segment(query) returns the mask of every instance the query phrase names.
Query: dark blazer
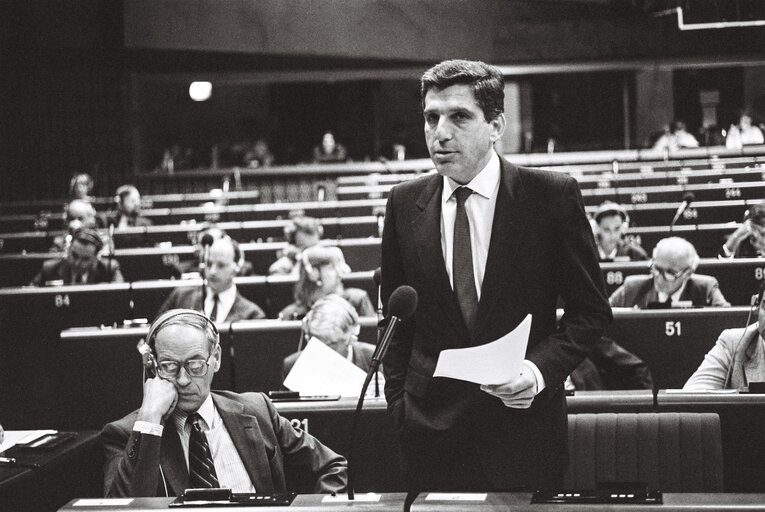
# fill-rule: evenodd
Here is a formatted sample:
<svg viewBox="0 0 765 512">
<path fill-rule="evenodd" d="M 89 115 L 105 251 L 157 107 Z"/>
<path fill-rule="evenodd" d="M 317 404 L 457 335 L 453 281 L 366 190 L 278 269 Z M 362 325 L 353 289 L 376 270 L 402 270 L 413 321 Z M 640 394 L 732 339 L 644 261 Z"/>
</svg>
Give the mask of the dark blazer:
<svg viewBox="0 0 765 512">
<path fill-rule="evenodd" d="M 151 219 L 139 215 L 135 217 L 127 217 L 127 225 L 130 227 L 147 227 L 153 225 Z M 123 215 L 118 211 L 110 213 L 106 217 L 106 223 L 107 227 L 113 225 L 118 228 L 121 219 Z"/>
<path fill-rule="evenodd" d="M 166 311 L 177 308 L 183 308 L 201 311 L 203 306 L 202 291 L 198 285 L 193 287 L 183 287 L 174 289 L 162 305 L 157 313 L 157 317 Z M 265 313 L 259 306 L 245 298 L 237 291 L 236 297 L 231 309 L 225 319 L 226 323 L 241 320 L 265 318 Z"/>
<path fill-rule="evenodd" d="M 33 279 L 30 284 L 34 286 L 45 286 L 46 282 L 60 280 L 65 284 L 72 284 L 72 272 L 68 261 L 66 257 L 45 261 L 40 271 Z M 124 282 L 118 261 L 113 259 L 99 259 L 94 270 L 88 273 L 87 284 L 106 283 L 119 283 Z"/>
<path fill-rule="evenodd" d="M 636 307 L 640 309 L 646 308 L 649 304 L 659 302 L 658 294 L 653 285 L 653 276 L 638 275 L 636 276 L 626 276 L 624 283 L 608 297 L 610 304 L 614 307 Z M 731 305 L 724 297 L 719 288 L 718 282 L 715 277 L 699 274 L 692 274 L 688 280 L 684 290 L 680 297 L 680 301 L 688 301 L 697 307 L 709 306 L 716 307 L 727 307 Z"/>
<path fill-rule="evenodd" d="M 347 478 L 347 463 L 345 459 L 320 443 L 316 438 L 301 430 L 293 428 L 288 420 L 280 416 L 270 401 L 261 393 L 237 393 L 222 391 L 211 394 L 215 405 L 257 492 L 261 495 L 287 491 L 288 470 L 308 469 L 315 480 L 313 491 L 317 493 L 341 492 L 345 489 Z M 106 497 L 166 496 L 161 467 L 169 496 L 178 495 L 189 486 L 189 477 L 184 454 L 173 420 L 166 422 L 162 437 L 132 431 L 138 412 L 134 411 L 120 420 L 107 424 L 102 431 L 101 438 L 105 453 L 104 474 L 104 491 Z"/>
<path fill-rule="evenodd" d="M 352 305 L 360 317 L 376 316 L 376 311 L 367 292 L 363 289 L 350 287 L 352 288 L 345 288 L 340 295 Z M 286 320 L 303 319 L 309 310 L 305 305 L 294 302 L 284 307 L 279 313 L 277 317 Z"/>
<path fill-rule="evenodd" d="M 500 158 L 501 176 L 475 331 L 470 336 L 446 271 L 440 242 L 442 177 L 434 174 L 396 185 L 389 194 L 382 243 L 382 301 L 385 305 L 397 286 L 410 285 L 419 293 L 417 312 L 400 326 L 384 361 L 388 406 L 401 437 L 402 447 L 437 443 L 460 435 L 474 443 L 488 479 L 487 488 L 504 489 L 541 482 L 549 473 L 562 472 L 567 462 L 567 432 L 563 382 L 600 338 L 605 324 L 611 320 L 611 311 L 606 299 L 592 231 L 586 216 L 577 182 L 567 174 L 517 167 Z M 441 350 L 483 344 L 498 338 L 515 328 L 530 313 L 533 319 L 526 357 L 538 366 L 547 386 L 527 410 L 506 408 L 499 399 L 481 391 L 477 384 L 432 377 Z M 556 328 L 556 306 L 559 295 L 565 303 L 565 314 Z"/>
<path fill-rule="evenodd" d="M 353 349 L 352 360 L 353 364 L 354 364 L 365 372 L 369 371 L 372 358 L 376 347 L 373 345 L 362 342 L 356 341 L 351 344 Z M 286 378 L 300 355 L 302 351 L 297 351 L 284 358 L 283 362 L 282 379 Z"/>
<path fill-rule="evenodd" d="M 571 374 L 571 379 L 576 390 L 614 390 L 653 389 L 653 377 L 646 362 L 617 344 L 613 339 L 602 337 L 599 344 L 594 348 L 589 357 L 584 360 Z"/>
</svg>

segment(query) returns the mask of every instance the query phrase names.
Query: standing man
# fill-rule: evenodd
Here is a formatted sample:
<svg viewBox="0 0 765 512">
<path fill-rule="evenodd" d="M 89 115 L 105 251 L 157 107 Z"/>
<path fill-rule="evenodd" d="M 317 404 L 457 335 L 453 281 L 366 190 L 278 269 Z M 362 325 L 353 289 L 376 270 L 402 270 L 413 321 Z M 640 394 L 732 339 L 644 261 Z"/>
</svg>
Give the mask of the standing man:
<svg viewBox="0 0 765 512">
<path fill-rule="evenodd" d="M 185 308 L 202 311 L 215 322 L 232 322 L 240 320 L 265 318 L 265 313 L 258 305 L 248 300 L 238 292 L 234 279 L 240 268 L 242 257 L 238 243 L 227 236 L 214 241 L 210 247 L 208 260 L 206 264 L 205 275 L 207 282 L 204 293 L 199 286 L 175 288 L 167 298 L 158 311 L 158 315 L 170 309 Z"/>
<path fill-rule="evenodd" d="M 456 60 L 442 62 L 422 75 L 421 86 L 426 144 L 439 173 L 403 183 L 390 190 L 382 243 L 382 296 L 384 305 L 397 286 L 410 285 L 420 294 L 415 316 L 401 326 L 384 361 L 388 407 L 399 435 L 410 490 L 479 490 L 502 491 L 560 486 L 567 461 L 567 429 L 563 382 L 598 342 L 611 314 L 597 260 L 595 244 L 576 180 L 564 174 L 516 167 L 500 158 L 493 148 L 505 129 L 503 78 L 498 69 L 480 62 Z M 524 368 L 520 376 L 500 385 L 487 386 L 432 376 L 441 350 L 485 344 L 513 330 L 529 313 L 533 318 Z M 556 306 L 559 297 L 565 302 L 565 313 L 556 327 Z"/>
<path fill-rule="evenodd" d="M 290 471 L 307 470 L 313 481 L 313 493 L 341 492 L 345 488 L 347 477 L 347 461 L 304 431 L 295 428 L 277 412 L 270 400 L 262 393 L 211 392 L 212 378 L 220 367 L 221 351 L 219 336 L 215 326 L 205 315 L 193 310 L 178 309 L 170 311 L 158 318 L 150 328 L 143 353 L 144 363 L 152 377 L 144 382 L 142 407 L 123 418 L 106 425 L 101 436 L 105 452 L 104 485 L 105 497 L 177 496 L 187 488 L 226 487 L 236 492 L 254 492 L 265 494 L 286 491 Z"/>
</svg>

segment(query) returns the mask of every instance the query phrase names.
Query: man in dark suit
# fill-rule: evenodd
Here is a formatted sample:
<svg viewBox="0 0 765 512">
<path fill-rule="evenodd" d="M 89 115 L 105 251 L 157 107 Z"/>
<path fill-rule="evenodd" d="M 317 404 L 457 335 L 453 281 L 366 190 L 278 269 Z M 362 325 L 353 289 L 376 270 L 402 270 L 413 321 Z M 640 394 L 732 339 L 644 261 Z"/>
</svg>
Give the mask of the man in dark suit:
<svg viewBox="0 0 765 512">
<path fill-rule="evenodd" d="M 97 230 L 86 228 L 80 228 L 73 233 L 71 242 L 64 258 L 48 260 L 44 262 L 41 271 L 32 279 L 31 286 L 44 286 L 50 284 L 88 284 L 118 282 L 124 281 L 118 262 L 111 258 L 104 260 L 99 257 L 99 253 L 103 248 L 103 242 Z"/>
<path fill-rule="evenodd" d="M 185 308 L 203 311 L 215 322 L 231 322 L 239 320 L 265 318 L 265 313 L 259 306 L 243 297 L 238 291 L 233 280 L 240 268 L 242 256 L 237 242 L 227 237 L 223 237 L 214 241 L 210 246 L 209 253 L 205 274 L 207 281 L 203 298 L 203 292 L 200 287 L 184 287 L 174 289 L 160 308 L 158 315 L 170 309 Z"/>
<path fill-rule="evenodd" d="M 156 320 L 150 329 L 145 346 L 141 347 L 145 365 L 151 376 L 144 384 L 143 400 L 140 409 L 117 421 L 106 425 L 102 432 L 102 442 L 105 450 L 104 479 L 105 497 L 175 496 L 192 487 L 229 487 L 235 492 L 254 492 L 265 494 L 286 491 L 290 471 L 305 470 L 313 479 L 312 491 L 318 493 L 342 491 L 346 484 L 347 461 L 309 434 L 293 427 L 288 420 L 280 416 L 270 401 L 261 393 L 210 392 L 213 374 L 220 368 L 221 352 L 218 333 L 213 323 L 201 313 L 190 310 L 171 310 Z"/>
<path fill-rule="evenodd" d="M 359 317 L 354 307 L 346 300 L 338 295 L 333 294 L 323 297 L 314 304 L 303 320 L 302 333 L 306 342 L 312 338 L 318 339 L 364 371 L 368 372 L 375 349 L 374 345 L 358 341 L 358 335 L 360 330 Z M 287 376 L 302 352 L 298 351 L 283 359 L 283 379 Z"/>
<path fill-rule="evenodd" d="M 703 306 L 726 307 L 731 306 L 721 292 L 717 279 L 712 276 L 693 274 L 699 263 L 699 258 L 693 245 L 686 240 L 678 237 L 668 237 L 659 241 L 653 251 L 653 259 L 650 266 L 650 276 L 628 276 L 623 284 L 613 292 L 608 301 L 614 307 L 645 308 Z"/>
<path fill-rule="evenodd" d="M 382 244 L 382 300 L 385 305 L 396 287 L 410 285 L 419 293 L 418 308 L 412 317 L 401 325 L 385 359 L 386 398 L 400 441 L 410 490 L 505 490 L 560 486 L 567 461 L 567 430 L 563 382 L 599 339 L 612 314 L 606 300 L 593 236 L 576 181 L 566 174 L 517 167 L 499 158 L 493 147 L 505 129 L 503 78 L 499 70 L 478 61 L 445 61 L 426 72 L 421 79 L 425 138 L 438 173 L 402 183 L 391 190 L 387 205 Z M 508 382 L 490 386 L 432 376 L 441 350 L 484 344 L 499 338 L 515 328 L 529 314 L 533 315 L 524 369 Z M 565 302 L 565 313 L 556 327 L 556 303 L 560 297 Z"/>
</svg>

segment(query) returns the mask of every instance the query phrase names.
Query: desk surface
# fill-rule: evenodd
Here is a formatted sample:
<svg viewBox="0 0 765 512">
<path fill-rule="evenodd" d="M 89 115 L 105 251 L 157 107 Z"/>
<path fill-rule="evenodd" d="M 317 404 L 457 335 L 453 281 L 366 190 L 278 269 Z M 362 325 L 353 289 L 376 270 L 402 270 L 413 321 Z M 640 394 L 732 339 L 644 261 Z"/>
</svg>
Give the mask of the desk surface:
<svg viewBox="0 0 765 512">
<path fill-rule="evenodd" d="M 429 494 L 421 494 L 411 507 L 412 512 L 422 511 L 433 512 L 451 512 L 471 510 L 486 512 L 512 511 L 555 512 L 601 510 L 606 511 L 626 510 L 632 512 L 652 511 L 661 510 L 662 512 L 699 510 L 712 511 L 765 511 L 765 494 L 740 494 L 720 493 L 716 494 L 668 493 L 663 496 L 664 505 L 592 505 L 530 504 L 531 493 L 489 493 L 484 499 L 468 501 L 454 501 L 429 499 Z M 299 495 L 290 507 L 238 507 L 234 510 L 300 511 L 373 510 L 381 512 L 392 511 L 399 512 L 403 509 L 404 493 L 382 494 L 379 502 L 329 503 L 324 501 L 325 495 Z M 86 506 L 79 500 L 72 500 L 59 511 L 112 512 L 119 510 L 137 512 L 167 509 L 173 498 L 137 498 L 125 505 L 116 505 L 119 501 L 109 500 L 102 500 L 100 505 L 91 502 Z M 193 507 L 194 511 L 218 512 L 227 508 L 213 507 Z"/>
</svg>

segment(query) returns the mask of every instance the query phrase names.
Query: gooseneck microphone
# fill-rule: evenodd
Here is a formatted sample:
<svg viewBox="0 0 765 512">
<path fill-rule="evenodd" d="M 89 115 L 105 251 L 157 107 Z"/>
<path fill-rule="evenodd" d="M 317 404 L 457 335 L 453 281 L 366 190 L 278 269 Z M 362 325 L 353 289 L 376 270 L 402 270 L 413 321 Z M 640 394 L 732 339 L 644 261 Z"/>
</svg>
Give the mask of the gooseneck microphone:
<svg viewBox="0 0 765 512">
<path fill-rule="evenodd" d="M 370 368 L 360 392 L 359 398 L 352 422 L 350 445 L 348 459 L 348 476 L 347 495 L 349 501 L 354 500 L 353 476 L 353 454 L 358 423 L 366 392 L 372 377 L 377 371 L 399 324 L 409 318 L 417 310 L 418 296 L 414 288 L 404 285 L 395 289 L 388 300 L 388 311 L 389 315 L 386 328 L 378 343 L 370 364 Z"/>
<path fill-rule="evenodd" d="M 695 196 L 693 192 L 686 192 L 683 196 L 683 201 L 679 206 L 670 224 L 669 229 L 671 231 L 677 221 L 695 199 Z"/>
<path fill-rule="evenodd" d="M 204 310 L 206 298 L 206 284 L 207 286 L 206 272 L 209 258 L 210 246 L 213 244 L 214 240 L 210 233 L 205 233 L 201 239 L 201 244 L 203 248 L 203 252 L 199 267 L 200 272 L 202 279 L 202 298 L 201 311 L 204 315 Z"/>
</svg>

